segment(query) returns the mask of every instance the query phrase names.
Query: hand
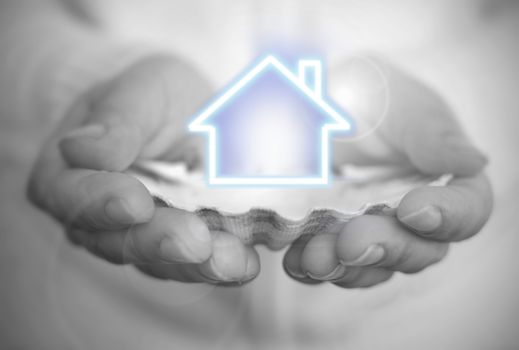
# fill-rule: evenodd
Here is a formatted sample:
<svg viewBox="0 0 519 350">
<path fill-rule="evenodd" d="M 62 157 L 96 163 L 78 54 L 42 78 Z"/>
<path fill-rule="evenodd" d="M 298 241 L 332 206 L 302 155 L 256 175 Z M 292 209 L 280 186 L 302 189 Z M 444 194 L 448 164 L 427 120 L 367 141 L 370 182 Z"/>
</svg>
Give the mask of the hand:
<svg viewBox="0 0 519 350">
<path fill-rule="evenodd" d="M 97 256 L 116 264 L 133 263 L 141 270 L 158 278 L 190 282 L 231 283 L 252 280 L 259 272 L 258 255 L 253 248 L 244 246 L 238 238 L 223 232 L 210 232 L 204 223 L 192 213 L 176 209 L 157 207 L 146 188 L 135 178 L 123 172 L 140 159 L 158 158 L 172 160 L 183 159 L 193 166 L 199 161 L 197 145 L 183 135 L 186 119 L 210 93 L 208 85 L 192 67 L 178 60 L 164 57 L 153 57 L 142 60 L 112 79 L 91 89 L 77 100 L 64 120 L 43 147 L 29 182 L 28 195 L 34 203 L 63 223 L 71 241 L 84 247 Z"/>
<path fill-rule="evenodd" d="M 397 271 L 405 273 L 416 273 L 444 258 L 450 242 L 460 241 L 475 235 L 487 221 L 492 209 L 492 194 L 490 185 L 482 170 L 486 164 L 486 159 L 468 140 L 444 101 L 427 87 L 393 67 L 389 67 L 389 78 L 390 106 L 385 119 L 372 134 L 351 142 L 336 142 L 334 148 L 336 164 L 351 163 L 361 165 L 393 164 L 402 167 L 411 167 L 417 172 L 429 175 L 454 174 L 454 178 L 446 187 L 422 187 L 409 192 L 400 203 L 396 217 L 365 215 L 352 220 L 338 234 L 326 233 L 301 237 L 289 248 L 284 259 L 285 270 L 292 278 L 305 283 L 317 283 L 329 281 L 341 287 L 369 287 L 387 280 Z"/>
</svg>

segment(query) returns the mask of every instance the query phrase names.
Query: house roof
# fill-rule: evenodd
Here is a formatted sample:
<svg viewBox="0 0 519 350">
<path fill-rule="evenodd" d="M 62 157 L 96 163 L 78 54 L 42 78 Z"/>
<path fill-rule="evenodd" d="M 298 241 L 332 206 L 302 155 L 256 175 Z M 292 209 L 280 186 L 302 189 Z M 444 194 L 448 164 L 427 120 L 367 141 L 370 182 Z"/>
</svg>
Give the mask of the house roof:
<svg viewBox="0 0 519 350">
<path fill-rule="evenodd" d="M 352 128 L 352 121 L 346 116 L 340 113 L 322 98 L 321 94 L 322 84 L 321 73 L 316 78 L 316 91 L 309 88 L 301 77 L 294 74 L 282 63 L 275 56 L 269 55 L 262 59 L 256 64 L 244 75 L 236 81 L 226 90 L 198 114 L 194 118 L 189 125 L 189 131 L 211 131 L 214 127 L 204 122 L 215 113 L 225 104 L 245 87 L 249 84 L 252 84 L 254 79 L 268 68 L 273 68 L 290 82 L 294 88 L 298 89 L 301 93 L 317 106 L 321 111 L 329 116 L 334 122 L 333 124 L 327 123 L 326 126 L 328 130 L 339 130 L 350 131 Z M 317 63 L 320 69 L 321 62 L 317 60 L 299 60 L 300 73 L 302 67 Z"/>
</svg>

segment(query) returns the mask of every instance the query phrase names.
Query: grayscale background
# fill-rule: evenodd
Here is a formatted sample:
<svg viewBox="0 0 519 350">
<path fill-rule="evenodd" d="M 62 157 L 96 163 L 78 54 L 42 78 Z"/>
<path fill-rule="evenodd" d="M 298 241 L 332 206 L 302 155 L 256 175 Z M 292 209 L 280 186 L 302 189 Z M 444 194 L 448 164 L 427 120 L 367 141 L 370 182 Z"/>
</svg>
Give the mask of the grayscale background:
<svg viewBox="0 0 519 350">
<path fill-rule="evenodd" d="M 0 350 L 108 349 L 392 349 L 505 350 L 519 349 L 519 231 L 517 223 L 519 210 L 519 38 L 519 0 L 326 0 L 202 1 L 136 0 L 0 0 Z M 26 181 L 37 152 L 60 118 L 60 106 L 91 79 L 70 67 L 60 75 L 45 70 L 39 63 L 60 54 L 76 58 L 79 66 L 88 64 L 88 52 L 69 52 L 59 38 L 30 34 L 23 29 L 59 20 L 55 13 L 63 14 L 139 52 L 155 47 L 174 52 L 198 66 L 218 88 L 266 47 L 285 47 L 288 42 L 302 48 L 315 48 L 325 53 L 331 68 L 357 52 L 371 52 L 383 55 L 436 89 L 450 104 L 471 138 L 489 158 L 488 173 L 494 189 L 495 209 L 483 231 L 472 239 L 453 245 L 445 261 L 417 275 L 399 275 L 385 284 L 365 290 L 344 290 L 331 286 L 307 287 L 290 280 L 281 269 L 282 254 L 261 251 L 263 268 L 260 277 L 244 288 L 217 288 L 212 286 L 153 281 L 127 267 L 108 265 L 67 242 L 59 225 L 26 201 L 25 192 Z M 47 83 L 34 86 L 35 76 Z M 48 88 L 49 96 L 37 93 Z"/>
</svg>

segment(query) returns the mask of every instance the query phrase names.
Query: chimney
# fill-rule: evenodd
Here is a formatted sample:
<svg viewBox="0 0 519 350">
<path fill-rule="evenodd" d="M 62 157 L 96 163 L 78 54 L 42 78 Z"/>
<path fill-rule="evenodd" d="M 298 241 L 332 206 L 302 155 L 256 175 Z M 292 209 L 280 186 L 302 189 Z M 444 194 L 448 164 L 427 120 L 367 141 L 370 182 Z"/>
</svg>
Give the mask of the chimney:
<svg viewBox="0 0 519 350">
<path fill-rule="evenodd" d="M 299 60 L 298 65 L 298 76 L 301 82 L 309 88 L 317 97 L 322 98 L 322 64 L 320 60 Z"/>
</svg>

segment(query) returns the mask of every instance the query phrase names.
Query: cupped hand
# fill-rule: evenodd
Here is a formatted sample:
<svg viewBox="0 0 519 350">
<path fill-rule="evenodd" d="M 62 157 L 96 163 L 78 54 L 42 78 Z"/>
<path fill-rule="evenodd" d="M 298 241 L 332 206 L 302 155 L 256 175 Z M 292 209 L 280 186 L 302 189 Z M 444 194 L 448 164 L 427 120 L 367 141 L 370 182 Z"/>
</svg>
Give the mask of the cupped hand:
<svg viewBox="0 0 519 350">
<path fill-rule="evenodd" d="M 488 161 L 470 142 L 445 102 L 428 87 L 393 66 L 385 64 L 389 97 L 389 107 L 384 119 L 369 135 L 350 142 L 337 141 L 334 145 L 334 160 L 336 165 L 348 163 L 359 165 L 391 165 L 408 168 L 425 175 L 453 174 L 454 178 L 444 187 L 420 187 L 406 194 L 398 206 L 396 217 L 368 215 L 358 217 L 347 223 L 340 233 L 321 233 L 311 236 L 303 236 L 291 245 L 284 258 L 284 268 L 290 276 L 303 283 L 317 283 L 328 281 L 344 288 L 369 287 L 390 279 L 394 272 L 416 273 L 445 258 L 450 243 L 466 239 L 478 233 L 488 219 L 492 209 L 492 191 L 488 180 L 482 171 Z"/>
<path fill-rule="evenodd" d="M 242 244 L 239 239 L 225 232 L 210 232 L 204 223 L 192 213 L 172 208 L 158 207 L 144 185 L 124 171 L 142 159 L 184 160 L 192 167 L 199 162 L 199 146 L 185 136 L 186 120 L 211 93 L 207 83 L 194 68 L 180 60 L 162 56 L 145 58 L 128 68 L 114 78 L 95 86 L 77 100 L 55 132 L 43 146 L 29 182 L 28 193 L 30 200 L 62 223 L 71 241 L 86 248 L 92 253 L 108 261 L 119 264 L 133 263 L 141 270 L 157 278 L 191 282 L 227 283 L 244 282 L 253 279 L 259 272 L 259 260 L 255 250 Z"/>
</svg>

